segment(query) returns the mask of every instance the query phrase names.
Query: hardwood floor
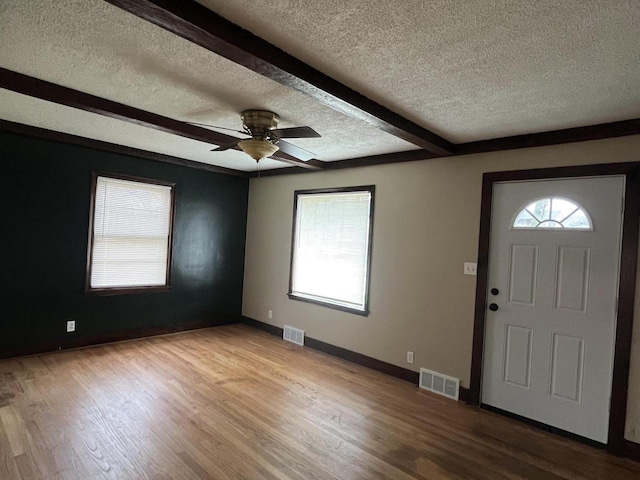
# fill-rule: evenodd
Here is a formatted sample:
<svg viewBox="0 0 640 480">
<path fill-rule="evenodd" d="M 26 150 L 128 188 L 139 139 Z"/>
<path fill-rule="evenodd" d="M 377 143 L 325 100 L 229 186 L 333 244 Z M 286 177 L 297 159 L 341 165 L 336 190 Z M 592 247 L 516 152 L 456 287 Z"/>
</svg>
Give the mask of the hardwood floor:
<svg viewBox="0 0 640 480">
<path fill-rule="evenodd" d="M 575 478 L 611 479 L 640 478 L 640 464 L 612 456 L 603 451 L 535 429 L 515 421 L 421 391 L 411 384 L 309 349 L 299 347 L 244 325 L 230 325 L 180 334 L 10 360 L 0 362 L 0 479 L 262 479 L 348 479 L 527 478 L 542 479 Z"/>
</svg>

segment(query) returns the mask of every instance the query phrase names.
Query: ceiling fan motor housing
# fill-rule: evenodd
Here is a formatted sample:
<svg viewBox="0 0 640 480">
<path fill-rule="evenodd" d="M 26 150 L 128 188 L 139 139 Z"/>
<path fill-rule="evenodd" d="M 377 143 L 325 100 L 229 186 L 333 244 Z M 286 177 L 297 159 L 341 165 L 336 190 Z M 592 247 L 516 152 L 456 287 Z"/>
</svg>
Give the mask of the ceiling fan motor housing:
<svg viewBox="0 0 640 480">
<path fill-rule="evenodd" d="M 252 138 L 237 142 L 238 146 L 246 153 L 257 161 L 270 156 L 279 150 L 304 161 L 312 159 L 314 154 L 280 139 L 283 138 L 315 138 L 321 136 L 310 127 L 298 127 L 278 129 L 280 118 L 276 113 L 270 111 L 253 109 L 242 111 L 241 116 L 244 131 Z"/>
<path fill-rule="evenodd" d="M 276 135 L 270 135 L 270 132 L 276 129 L 279 123 L 280 118 L 276 113 L 263 110 L 246 110 L 241 113 L 244 128 L 249 131 L 254 140 L 278 141 Z"/>
</svg>

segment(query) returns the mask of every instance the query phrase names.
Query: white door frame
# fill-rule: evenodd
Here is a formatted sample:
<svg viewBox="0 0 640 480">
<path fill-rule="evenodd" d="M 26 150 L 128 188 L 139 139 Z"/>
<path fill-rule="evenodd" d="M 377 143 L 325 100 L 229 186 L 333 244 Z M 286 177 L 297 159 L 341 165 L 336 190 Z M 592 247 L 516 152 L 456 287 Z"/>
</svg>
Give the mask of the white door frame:
<svg viewBox="0 0 640 480">
<path fill-rule="evenodd" d="M 638 249 L 638 235 L 640 216 L 640 162 L 606 164 L 488 173 L 483 175 L 478 261 L 478 271 L 476 293 L 471 380 L 467 402 L 481 406 L 481 390 L 487 296 L 488 266 L 490 239 L 492 194 L 494 183 L 499 182 L 615 175 L 624 175 L 626 184 L 624 204 L 625 208 L 623 222 L 616 334 L 607 449 L 614 453 L 634 457 L 638 456 L 638 449 L 624 439 L 627 401 L 636 276 L 636 268 Z"/>
</svg>

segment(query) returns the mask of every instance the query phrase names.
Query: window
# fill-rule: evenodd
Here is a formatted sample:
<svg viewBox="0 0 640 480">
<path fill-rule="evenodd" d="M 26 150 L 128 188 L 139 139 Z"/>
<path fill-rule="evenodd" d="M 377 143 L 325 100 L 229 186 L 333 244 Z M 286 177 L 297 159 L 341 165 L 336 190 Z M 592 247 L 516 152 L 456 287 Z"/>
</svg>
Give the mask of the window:
<svg viewBox="0 0 640 480">
<path fill-rule="evenodd" d="M 535 228 L 546 229 L 592 230 L 592 224 L 588 215 L 585 210 L 572 201 L 564 198 L 556 197 L 547 197 L 535 201 L 531 203 L 518 214 L 512 226 L 515 229 L 530 229 Z"/>
<path fill-rule="evenodd" d="M 363 315 L 368 314 L 368 291 L 372 230 L 374 186 L 365 186 L 337 189 L 296 191 L 294 195 L 294 215 L 289 298 L 307 301 Z"/>
<path fill-rule="evenodd" d="M 87 291 L 105 294 L 168 290 L 170 273 L 174 185 L 146 179 L 100 175 L 94 175 L 88 258 Z"/>
</svg>

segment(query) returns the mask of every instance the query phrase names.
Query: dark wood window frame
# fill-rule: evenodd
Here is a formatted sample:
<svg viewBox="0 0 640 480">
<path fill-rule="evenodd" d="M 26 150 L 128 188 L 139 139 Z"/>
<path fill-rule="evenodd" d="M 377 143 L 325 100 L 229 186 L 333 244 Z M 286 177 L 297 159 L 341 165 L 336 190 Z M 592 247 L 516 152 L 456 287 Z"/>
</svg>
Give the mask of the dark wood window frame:
<svg viewBox="0 0 640 480">
<path fill-rule="evenodd" d="M 173 236 L 175 213 L 176 184 L 171 182 L 121 174 L 101 172 L 92 172 L 90 206 L 86 275 L 85 284 L 85 294 L 104 296 L 143 293 L 151 293 L 166 292 L 171 290 L 171 273 L 173 246 Z M 166 279 L 164 285 L 154 286 L 115 287 L 95 288 L 91 287 L 91 280 L 93 260 L 93 247 L 95 210 L 97 181 L 98 177 L 102 177 L 128 181 L 170 187 L 171 189 L 171 201 L 169 209 L 169 232 L 167 258 Z"/>
<path fill-rule="evenodd" d="M 293 212 L 291 249 L 290 256 L 290 269 L 288 295 L 289 299 L 301 301 L 318 305 L 363 316 L 368 316 L 369 312 L 369 297 L 371 269 L 373 227 L 375 196 L 375 185 L 360 186 L 301 190 L 294 191 Z M 369 226 L 367 259 L 366 262 L 367 268 L 365 284 L 364 306 L 364 310 L 360 310 L 341 305 L 336 304 L 326 301 L 299 296 L 293 293 L 293 274 L 297 219 L 298 196 L 302 195 L 317 194 L 349 193 L 350 192 L 366 192 L 371 194 L 369 213 Z"/>
<path fill-rule="evenodd" d="M 627 403 L 634 305 L 637 269 L 638 235 L 640 216 L 640 162 L 605 164 L 485 173 L 483 177 L 478 258 L 478 271 L 476 291 L 470 391 L 469 396 L 469 403 L 481 405 L 481 389 L 487 292 L 492 200 L 493 187 L 496 182 L 619 175 L 625 175 L 625 194 L 618 299 L 617 321 L 615 337 L 614 359 L 607 449 L 613 453 L 639 459 L 639 445 L 628 441 L 624 437 Z"/>
</svg>

